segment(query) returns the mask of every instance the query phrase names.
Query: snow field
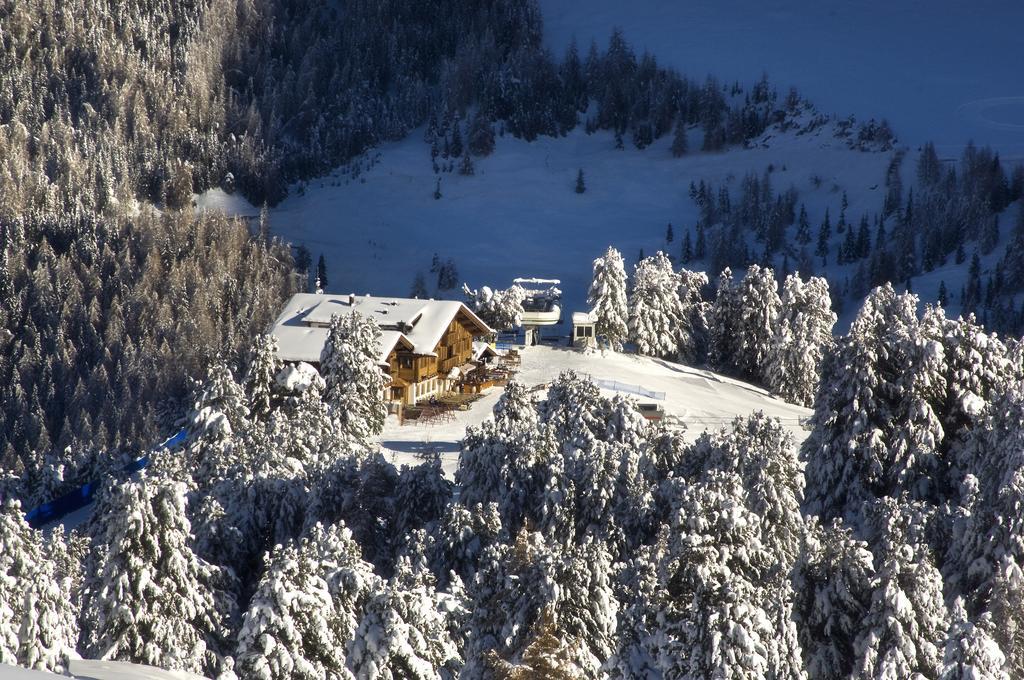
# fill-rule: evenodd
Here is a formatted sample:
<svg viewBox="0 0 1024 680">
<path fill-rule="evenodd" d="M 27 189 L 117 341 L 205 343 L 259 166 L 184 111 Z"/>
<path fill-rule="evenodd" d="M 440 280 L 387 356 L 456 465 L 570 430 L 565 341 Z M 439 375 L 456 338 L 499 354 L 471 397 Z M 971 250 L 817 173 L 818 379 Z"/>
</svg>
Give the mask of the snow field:
<svg viewBox="0 0 1024 680">
<path fill-rule="evenodd" d="M 807 434 L 801 426 L 801 419 L 810 416 L 811 410 L 774 398 L 764 389 L 708 371 L 648 357 L 616 353 L 584 352 L 570 348 L 540 345 L 521 349 L 522 367 L 515 380 L 529 387 L 550 384 L 562 371 L 571 370 L 594 379 L 614 381 L 665 393 L 665 400 L 656 402 L 663 407 L 669 420 L 677 419 L 686 425 L 686 439 L 693 440 L 704 430 L 716 430 L 731 423 L 734 418 L 760 411 L 779 419 L 800 444 Z M 473 403 L 469 411 L 455 413 L 455 420 L 436 424 L 399 424 L 396 416 L 389 416 L 380 440 L 386 458 L 397 465 L 416 465 L 423 461 L 415 454 L 421 451 L 438 451 L 445 473 L 452 478 L 458 466 L 459 445 L 467 425 L 476 425 L 491 417 L 491 410 L 504 389 L 496 386 L 479 401 Z M 640 402 L 655 402 L 651 399 L 633 396 Z M 538 398 L 544 398 L 546 390 L 537 391 Z M 615 393 L 602 388 L 602 393 L 610 396 Z"/>
<path fill-rule="evenodd" d="M 432 253 L 455 260 L 461 280 L 476 288 L 482 285 L 505 289 L 519 275 L 561 279 L 563 321 L 574 311 L 585 311 L 593 261 L 611 244 L 623 253 L 630 276 L 642 248 L 646 256 L 665 248 L 666 227 L 671 222 L 676 236 L 668 253 L 678 256 L 685 230 L 694 230 L 699 210 L 688 195 L 690 182 L 708 181 L 736 192 L 745 173 L 762 174 L 772 165 L 772 184 L 777 193 L 795 185 L 807 207 L 814 232 L 828 206 L 836 223 L 843 189 L 849 194 L 848 221 L 880 210 L 889 154 L 851 151 L 825 127 L 807 136 L 769 131 L 757 147 L 717 153 L 696 152 L 678 159 L 671 157 L 667 136 L 641 152 L 628 143 L 622 151 L 614 148 L 614 136 L 606 131 L 588 135 L 580 128 L 561 138 L 540 138 L 531 143 L 508 136 L 498 138 L 495 153 L 477 161 L 475 176 L 442 173 L 440 201 L 432 198 L 436 180 L 420 130 L 374 152 L 375 163 L 355 180 L 339 171 L 308 183 L 301 194 L 296 186 L 288 198 L 269 212 L 272 232 L 295 245 L 306 245 L 315 260 L 324 253 L 328 270 L 327 292 L 407 296 L 417 270 L 428 276 Z M 260 212 L 241 198 L 213 190 L 197 197 L 197 208 L 253 217 Z M 583 168 L 587 190 L 582 196 L 573 191 L 577 170 Z M 567 323 L 555 331 L 568 335 Z M 707 272 L 713 281 L 719 272 Z M 461 296 L 457 289 L 446 296 Z"/>
</svg>

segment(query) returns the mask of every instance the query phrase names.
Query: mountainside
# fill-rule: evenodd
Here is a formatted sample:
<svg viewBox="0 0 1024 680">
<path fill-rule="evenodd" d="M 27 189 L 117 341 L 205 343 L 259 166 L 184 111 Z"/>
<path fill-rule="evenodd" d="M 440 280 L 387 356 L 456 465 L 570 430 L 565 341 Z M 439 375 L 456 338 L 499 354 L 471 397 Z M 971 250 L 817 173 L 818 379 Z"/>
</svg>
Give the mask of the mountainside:
<svg viewBox="0 0 1024 680">
<path fill-rule="evenodd" d="M 548 0 L 0 0 L 0 676 L 34 678 L 41 671 L 100 678 L 509 680 L 514 678 L 993 679 L 1024 677 L 1024 290 L 1024 105 L 1018 87 L 1020 3 L 904 0 L 884 7 L 831 0 L 807 8 L 795 0 L 570 4 Z M 512 333 L 529 311 L 516 277 L 558 278 L 561 322 L 531 347 Z M 289 297 L 289 337 L 304 337 L 301 364 L 267 327 Z M 422 302 L 387 297 L 464 297 L 479 319 L 449 301 L 436 324 Z M 324 291 L 379 296 L 370 306 L 345 298 L 297 311 Z M 578 344 L 566 346 L 573 312 L 582 312 Z"/>
</svg>

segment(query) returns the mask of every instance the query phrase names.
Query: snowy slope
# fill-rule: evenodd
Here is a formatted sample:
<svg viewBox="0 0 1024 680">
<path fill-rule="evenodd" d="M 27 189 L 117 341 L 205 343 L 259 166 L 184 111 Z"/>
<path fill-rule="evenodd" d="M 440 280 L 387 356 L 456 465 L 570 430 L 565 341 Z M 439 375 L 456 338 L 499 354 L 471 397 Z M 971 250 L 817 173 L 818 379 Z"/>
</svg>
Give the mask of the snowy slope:
<svg viewBox="0 0 1024 680">
<path fill-rule="evenodd" d="M 619 26 L 638 53 L 646 48 L 663 63 L 701 80 L 708 72 L 727 82 L 749 83 L 764 71 L 781 87 L 793 85 L 825 112 L 862 118 L 888 118 L 903 141 L 915 146 L 931 139 L 941 152 L 956 156 L 968 139 L 995 147 L 1006 158 L 1024 158 L 1024 77 L 1020 71 L 1021 27 L 1024 23 L 1024 3 L 1011 0 L 983 0 L 967 3 L 950 0 L 894 0 L 886 3 L 861 0 L 721 0 L 714 2 L 651 0 L 625 3 L 617 0 L 538 0 L 544 17 L 546 43 L 559 57 L 574 36 L 584 56 L 592 39 L 604 46 L 612 29 Z"/>
<path fill-rule="evenodd" d="M 583 310 L 594 259 L 610 244 L 622 250 L 630 273 L 641 248 L 649 255 L 664 247 L 666 224 L 673 223 L 676 239 L 670 249 L 677 254 L 685 228 L 692 230 L 699 214 L 688 194 L 690 182 L 708 181 L 729 186 L 734 193 L 747 172 L 760 174 L 773 165 L 772 183 L 777 192 L 795 185 L 808 209 L 814 230 L 828 206 L 835 222 L 843 189 L 849 193 L 851 219 L 878 211 L 884 197 L 883 179 L 890 154 L 850 151 L 825 128 L 813 135 L 772 135 L 763 146 L 720 153 L 694 153 L 678 159 L 671 156 L 664 138 L 642 152 L 629 145 L 618 151 L 609 132 L 586 135 L 580 128 L 563 138 L 542 138 L 530 143 L 507 136 L 499 139 L 495 153 L 476 162 L 476 175 L 442 174 L 441 200 L 432 198 L 436 180 L 421 132 L 375 151 L 373 167 L 355 179 L 341 173 L 309 182 L 302 194 L 297 189 L 269 214 L 272 230 L 286 240 L 308 247 L 315 260 L 322 252 L 328 265 L 328 292 L 408 296 L 415 272 L 428 272 L 433 252 L 455 260 L 462 282 L 506 288 L 517 275 L 562 279 L 565 295 L 562 315 Z M 253 216 L 259 211 L 241 199 L 215 190 L 196 198 L 200 208 Z M 576 172 L 583 168 L 587 189 L 583 195 L 573 192 Z"/>
<path fill-rule="evenodd" d="M 773 398 L 761 388 L 710 372 L 652 358 L 623 354 L 584 353 L 567 347 L 541 346 L 522 349 L 522 368 L 516 380 L 530 387 L 549 383 L 565 370 L 573 370 L 594 380 L 614 381 L 665 394 L 664 402 L 625 393 L 641 402 L 656 403 L 664 407 L 667 416 L 673 416 L 687 425 L 686 437 L 691 440 L 705 430 L 714 430 L 729 424 L 737 416 L 746 416 L 758 410 L 779 419 L 800 443 L 807 434 L 800 425 L 800 419 L 811 415 L 810 410 Z M 446 473 L 451 476 L 457 466 L 459 443 L 467 425 L 478 424 L 488 417 L 502 390 L 495 388 L 468 411 L 458 413 L 455 421 L 433 425 L 412 424 L 399 425 L 396 416 L 390 416 L 380 439 L 387 458 L 398 465 L 419 463 L 416 452 L 430 450 L 440 453 Z M 601 390 L 610 397 L 615 392 Z"/>
<path fill-rule="evenodd" d="M 179 671 L 168 671 L 149 666 L 113 661 L 85 660 L 73 660 L 70 664 L 71 677 L 87 680 L 202 680 L 202 676 Z M 0 680 L 45 680 L 61 677 L 50 673 L 29 670 L 18 667 L 0 664 Z"/>
</svg>

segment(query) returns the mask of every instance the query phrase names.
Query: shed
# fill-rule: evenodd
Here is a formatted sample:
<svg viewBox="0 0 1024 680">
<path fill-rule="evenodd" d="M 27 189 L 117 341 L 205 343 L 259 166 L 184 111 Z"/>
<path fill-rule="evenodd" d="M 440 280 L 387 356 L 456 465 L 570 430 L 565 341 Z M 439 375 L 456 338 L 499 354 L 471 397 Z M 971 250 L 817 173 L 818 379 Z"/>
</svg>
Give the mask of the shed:
<svg viewBox="0 0 1024 680">
<path fill-rule="evenodd" d="M 578 347 L 596 347 L 596 319 L 592 312 L 574 312 L 572 315 L 572 336 L 573 344 Z"/>
</svg>

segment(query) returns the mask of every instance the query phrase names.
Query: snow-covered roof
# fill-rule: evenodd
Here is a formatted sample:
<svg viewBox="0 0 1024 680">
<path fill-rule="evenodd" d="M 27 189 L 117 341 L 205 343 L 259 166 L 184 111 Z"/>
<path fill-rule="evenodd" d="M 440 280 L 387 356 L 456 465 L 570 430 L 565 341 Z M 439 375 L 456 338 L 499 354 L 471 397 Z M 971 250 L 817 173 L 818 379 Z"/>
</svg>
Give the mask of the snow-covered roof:
<svg viewBox="0 0 1024 680">
<path fill-rule="evenodd" d="M 572 315 L 572 322 L 574 326 L 579 325 L 592 324 L 596 323 L 596 319 L 592 312 L 574 312 Z"/>
<path fill-rule="evenodd" d="M 473 353 L 473 359 L 477 361 L 488 356 L 497 357 L 502 355 L 488 343 L 483 341 L 473 341 L 472 345 Z"/>
<path fill-rule="evenodd" d="M 326 342 L 331 316 L 343 316 L 356 312 L 375 321 L 382 331 L 379 358 L 380 363 L 386 363 L 388 355 L 398 344 L 419 355 L 432 355 L 452 320 L 461 313 L 474 328 L 473 335 L 483 335 L 494 332 L 463 303 L 456 301 L 364 296 L 299 293 L 292 297 L 273 324 L 271 332 L 278 340 L 278 357 L 286 361 L 319 362 L 320 354 Z"/>
</svg>

